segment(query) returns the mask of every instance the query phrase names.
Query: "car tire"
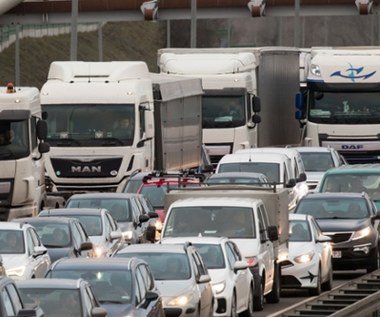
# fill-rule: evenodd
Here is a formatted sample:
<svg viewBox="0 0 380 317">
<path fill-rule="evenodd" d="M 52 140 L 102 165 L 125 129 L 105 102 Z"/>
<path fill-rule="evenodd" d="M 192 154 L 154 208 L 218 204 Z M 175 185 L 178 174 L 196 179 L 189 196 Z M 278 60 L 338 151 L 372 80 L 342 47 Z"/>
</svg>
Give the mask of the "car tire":
<svg viewBox="0 0 380 317">
<path fill-rule="evenodd" d="M 321 285 L 321 268 L 319 267 L 317 275 L 317 286 L 314 288 L 309 289 L 309 295 L 312 296 L 318 296 L 322 292 Z"/>
<path fill-rule="evenodd" d="M 332 262 L 330 268 L 328 275 L 328 280 L 326 282 L 322 283 L 321 287 L 322 291 L 328 291 L 332 289 L 333 283 L 333 275 Z"/>
<path fill-rule="evenodd" d="M 374 256 L 371 261 L 371 265 L 367 268 L 367 273 L 373 272 L 374 271 L 378 269 L 379 269 L 380 265 L 380 261 L 379 246 L 377 246 L 375 250 L 375 252 Z"/>
<path fill-rule="evenodd" d="M 259 275 L 254 275 L 254 280 L 255 290 L 253 298 L 254 302 L 254 310 L 257 311 L 262 311 L 264 308 L 264 282 L 261 276 Z M 262 273 L 265 274 L 265 272 Z"/>
<path fill-rule="evenodd" d="M 276 264 L 275 266 L 274 279 L 272 288 L 271 292 L 267 295 L 266 296 L 266 301 L 269 303 L 278 303 L 280 300 L 280 294 L 281 290 L 280 281 L 280 272 L 279 265 Z"/>
<path fill-rule="evenodd" d="M 246 310 L 242 312 L 240 316 L 243 317 L 252 317 L 253 315 L 254 308 L 253 293 L 253 288 L 251 284 L 250 286 L 248 298 L 248 305 Z"/>
</svg>

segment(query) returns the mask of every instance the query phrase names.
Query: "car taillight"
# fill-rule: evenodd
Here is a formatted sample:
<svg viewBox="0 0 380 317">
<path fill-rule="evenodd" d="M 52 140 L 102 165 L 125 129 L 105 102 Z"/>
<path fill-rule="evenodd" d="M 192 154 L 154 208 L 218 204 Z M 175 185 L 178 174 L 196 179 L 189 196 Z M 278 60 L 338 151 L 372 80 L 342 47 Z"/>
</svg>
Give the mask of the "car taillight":
<svg viewBox="0 0 380 317">
<path fill-rule="evenodd" d="M 253 266 L 257 265 L 258 261 L 257 263 L 257 258 L 254 256 L 250 257 L 246 257 L 245 259 L 247 263 L 248 267 L 255 267 Z"/>
</svg>

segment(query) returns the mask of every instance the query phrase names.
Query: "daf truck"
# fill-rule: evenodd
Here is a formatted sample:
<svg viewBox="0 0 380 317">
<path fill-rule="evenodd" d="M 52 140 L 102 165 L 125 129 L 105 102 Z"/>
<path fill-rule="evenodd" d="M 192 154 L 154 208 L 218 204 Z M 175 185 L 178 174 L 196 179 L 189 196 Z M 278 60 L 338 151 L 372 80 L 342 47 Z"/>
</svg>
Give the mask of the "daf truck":
<svg viewBox="0 0 380 317">
<path fill-rule="evenodd" d="M 202 137 L 201 120 L 201 97 L 203 93 L 200 80 L 196 78 L 180 78 L 150 73 L 145 62 L 52 62 L 47 79 L 41 90 L 42 109 L 48 114 L 48 134 L 47 139 L 51 145 L 51 151 L 46 157 L 46 168 L 50 191 L 70 194 L 79 191 L 121 191 L 127 179 L 134 171 L 169 170 L 178 170 L 198 167 L 201 163 Z"/>
<path fill-rule="evenodd" d="M 11 83 L 6 87 L 0 87 L 0 162 L 1 166 L 0 171 L 0 221 L 7 221 L 15 218 L 35 216 L 46 204 L 45 173 L 44 158 L 42 154 L 49 152 L 49 144 L 45 142 L 47 135 L 47 129 L 46 122 L 42 114 L 40 100 L 40 93 L 38 89 L 34 87 L 14 87 Z"/>
<path fill-rule="evenodd" d="M 202 100 L 202 112 L 203 142 L 207 148 L 214 167 L 223 155 L 232 153 L 240 149 L 262 146 L 299 144 L 299 129 L 291 111 L 294 104 L 294 94 L 299 90 L 299 50 L 292 48 L 280 47 L 276 48 L 272 47 L 260 48 L 248 47 L 246 48 L 221 48 L 189 49 L 167 48 L 158 50 L 158 64 L 161 73 L 172 75 L 199 77 L 202 81 L 204 92 Z"/>
<path fill-rule="evenodd" d="M 237 244 L 253 275 L 255 284 L 254 301 L 254 309 L 263 310 L 264 296 L 267 302 L 272 303 L 278 302 L 280 298 L 280 268 L 288 256 L 289 225 L 288 216 L 288 191 L 274 186 L 267 188 L 250 185 L 213 185 L 208 187 L 200 187 L 176 189 L 170 190 L 165 197 L 165 208 L 167 212 L 161 235 L 161 241 L 166 241 L 176 237 L 207 236 L 226 236 L 231 239 Z"/>
<path fill-rule="evenodd" d="M 302 126 L 302 146 L 321 146 L 334 148 L 350 163 L 371 163 L 380 162 L 380 139 L 379 135 L 380 123 L 380 47 L 314 47 L 309 49 L 304 49 L 300 55 L 301 75 L 301 90 L 296 97 L 296 117 Z"/>
</svg>

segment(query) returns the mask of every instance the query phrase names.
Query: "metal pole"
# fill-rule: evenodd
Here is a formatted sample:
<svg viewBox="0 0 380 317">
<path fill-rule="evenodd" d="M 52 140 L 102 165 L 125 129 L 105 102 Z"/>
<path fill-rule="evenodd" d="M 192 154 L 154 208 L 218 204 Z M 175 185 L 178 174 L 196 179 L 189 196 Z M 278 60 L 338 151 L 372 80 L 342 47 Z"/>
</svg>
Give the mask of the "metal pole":
<svg viewBox="0 0 380 317">
<path fill-rule="evenodd" d="M 296 47 L 300 47 L 300 0 L 295 0 L 295 13 L 294 32 L 294 46 Z"/>
<path fill-rule="evenodd" d="M 72 0 L 72 4 L 71 21 L 71 40 L 70 59 L 72 61 L 76 61 L 77 59 L 77 31 L 78 11 L 78 0 Z"/>
<path fill-rule="evenodd" d="M 16 36 L 15 49 L 15 84 L 16 86 L 20 86 L 20 42 L 19 38 L 20 26 L 19 24 L 16 24 L 15 29 Z"/>
<path fill-rule="evenodd" d="M 98 28 L 98 51 L 99 55 L 98 57 L 100 62 L 104 61 L 103 60 L 103 34 L 102 30 L 103 28 L 103 24 L 104 23 L 100 22 Z"/>
<path fill-rule="evenodd" d="M 172 20 L 168 19 L 166 25 L 167 25 L 166 36 L 166 47 L 170 48 L 171 46 L 171 21 Z"/>
<path fill-rule="evenodd" d="M 192 0 L 191 5 L 191 22 L 190 47 L 192 48 L 196 48 L 197 44 L 196 42 L 197 36 L 196 31 L 197 33 L 197 25 L 196 21 L 197 15 L 197 0 Z"/>
</svg>

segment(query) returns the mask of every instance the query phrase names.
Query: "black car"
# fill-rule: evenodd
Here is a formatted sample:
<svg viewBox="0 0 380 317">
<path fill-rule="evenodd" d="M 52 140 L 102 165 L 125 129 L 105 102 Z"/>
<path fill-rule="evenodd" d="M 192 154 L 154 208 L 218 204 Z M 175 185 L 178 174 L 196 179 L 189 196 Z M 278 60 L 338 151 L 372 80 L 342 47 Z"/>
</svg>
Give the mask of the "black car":
<svg viewBox="0 0 380 317">
<path fill-rule="evenodd" d="M 312 193 L 305 196 L 300 200 L 294 211 L 296 213 L 312 215 L 318 223 L 324 235 L 331 237 L 331 243 L 333 250 L 333 266 L 334 270 L 366 269 L 368 273 L 375 270 L 380 267 L 380 228 L 379 223 L 380 213 L 378 213 L 374 203 L 366 193 L 340 193 Z"/>
<path fill-rule="evenodd" d="M 20 218 L 11 220 L 15 222 L 28 223 L 35 227 L 38 234 L 43 244 L 47 249 L 52 263 L 62 257 L 87 257 L 92 253 L 93 245 L 79 220 L 74 218 L 58 217 L 29 217 L 27 218 Z"/>
<path fill-rule="evenodd" d="M 127 316 L 142 317 L 164 317 L 161 295 L 157 289 L 150 267 L 145 261 L 135 258 L 64 258 L 55 262 L 51 267 L 46 276 L 48 278 L 68 278 L 75 279 L 82 278 L 90 282 L 94 290 L 94 292 L 102 307 L 106 309 L 108 317 L 123 317 Z"/>
<path fill-rule="evenodd" d="M 89 282 L 82 279 L 75 280 L 73 279 L 49 279 L 41 278 L 16 281 L 16 285 L 19 290 L 22 300 L 27 304 L 36 305 L 37 302 L 42 309 L 46 317 L 106 317 L 107 313 L 105 309 L 101 307 L 95 295 Z"/>
</svg>

